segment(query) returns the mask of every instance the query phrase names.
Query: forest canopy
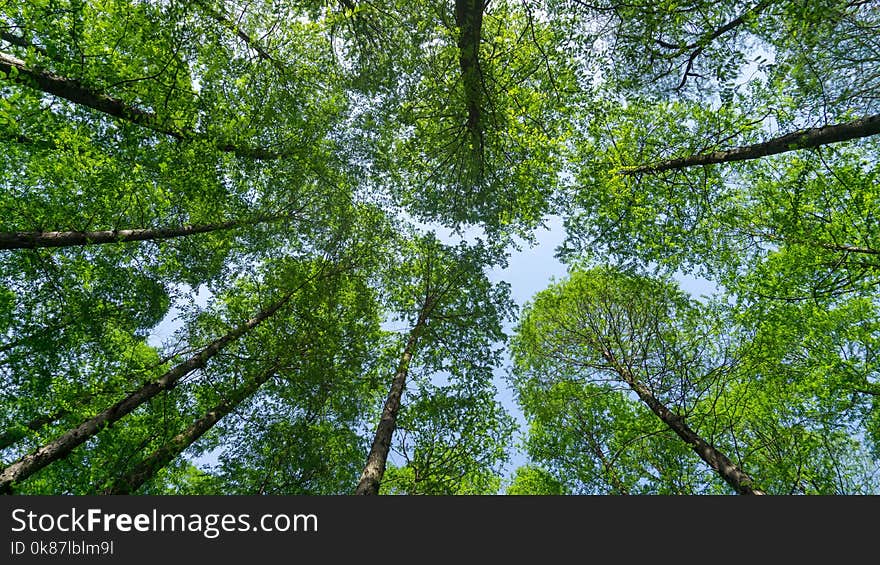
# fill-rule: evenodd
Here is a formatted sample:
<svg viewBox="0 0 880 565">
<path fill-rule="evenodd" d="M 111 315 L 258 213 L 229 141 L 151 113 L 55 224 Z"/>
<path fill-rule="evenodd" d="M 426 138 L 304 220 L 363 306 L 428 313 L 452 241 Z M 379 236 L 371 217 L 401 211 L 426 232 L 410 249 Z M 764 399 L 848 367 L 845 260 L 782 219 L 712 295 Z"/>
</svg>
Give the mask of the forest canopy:
<svg viewBox="0 0 880 565">
<path fill-rule="evenodd" d="M 525 0 L 373 1 L 363 0 L 0 0 L 0 491 L 7 494 L 518 495 L 734 494 L 880 495 L 880 7 L 874 0 Z M 568 269 L 522 305 L 512 299 L 511 282 L 493 276 L 556 218 L 565 241 L 552 252 Z M 692 297 L 680 285 L 683 276 L 700 277 L 713 291 Z"/>
</svg>

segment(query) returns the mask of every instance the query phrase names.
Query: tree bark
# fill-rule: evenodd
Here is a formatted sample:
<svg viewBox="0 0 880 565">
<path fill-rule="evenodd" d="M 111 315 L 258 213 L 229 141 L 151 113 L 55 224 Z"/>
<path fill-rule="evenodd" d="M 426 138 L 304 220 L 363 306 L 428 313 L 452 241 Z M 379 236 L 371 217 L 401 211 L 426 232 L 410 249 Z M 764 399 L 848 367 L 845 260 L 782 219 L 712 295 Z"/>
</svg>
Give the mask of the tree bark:
<svg viewBox="0 0 880 565">
<path fill-rule="evenodd" d="M 627 384 L 652 411 L 672 430 L 684 441 L 728 484 L 739 494 L 746 495 L 763 495 L 764 493 L 753 486 L 754 481 L 724 454 L 702 438 L 687 425 L 681 417 L 673 412 L 657 399 L 649 389 L 636 379 L 629 369 L 618 364 L 607 352 L 602 355 L 611 363 L 615 370 Z"/>
<path fill-rule="evenodd" d="M 264 217 L 249 221 L 235 220 L 217 223 L 197 225 L 185 225 L 177 227 L 89 231 L 38 231 L 0 232 L 0 249 L 42 248 L 69 247 L 122 242 L 168 239 L 216 231 L 226 230 L 245 225 L 251 225 L 283 219 L 279 217 Z"/>
<path fill-rule="evenodd" d="M 459 52 L 459 62 L 464 88 L 467 112 L 467 130 L 473 134 L 480 134 L 480 128 L 482 101 L 482 77 L 479 61 L 479 49 L 481 38 L 481 33 L 483 10 L 483 0 L 455 0 L 455 15 L 456 23 L 459 29 L 459 35 L 457 44 Z"/>
<path fill-rule="evenodd" d="M 135 107 L 121 100 L 82 85 L 78 81 L 57 75 L 50 72 L 31 68 L 22 60 L 10 54 L 0 53 L 0 71 L 6 74 L 7 79 L 18 83 L 90 108 L 122 120 L 127 121 L 180 140 L 204 139 L 221 151 L 256 160 L 268 160 L 280 158 L 285 154 L 257 147 L 243 147 L 220 140 L 213 140 L 191 130 L 176 128 L 163 123 L 155 113 Z"/>
<path fill-rule="evenodd" d="M 24 480 L 44 467 L 67 456 L 72 450 L 106 427 L 117 421 L 163 391 L 172 389 L 180 379 L 195 370 L 202 367 L 214 356 L 230 343 L 246 333 L 274 314 L 289 301 L 293 294 L 292 291 L 268 308 L 227 334 L 215 340 L 185 361 L 175 366 L 156 380 L 147 383 L 112 406 L 33 452 L 23 457 L 0 472 L 0 493 L 10 493 L 13 483 Z"/>
<path fill-rule="evenodd" d="M 622 168 L 618 173 L 628 177 L 639 173 L 652 174 L 672 170 L 678 170 L 690 167 L 757 159 L 768 156 L 803 149 L 814 148 L 819 146 L 877 135 L 880 131 L 880 115 L 873 115 L 849 122 L 821 127 L 799 130 L 765 142 L 681 158 L 663 161 L 653 164 Z"/>
<path fill-rule="evenodd" d="M 112 486 L 101 493 L 107 495 L 115 495 L 130 494 L 135 492 L 158 471 L 171 462 L 209 430 L 224 417 L 252 395 L 275 374 L 275 367 L 263 373 L 246 385 L 233 393 L 231 397 L 222 401 L 183 431 L 175 436 L 167 443 L 158 448 L 149 456 L 139 463 L 130 471 L 116 481 Z"/>
<path fill-rule="evenodd" d="M 0 435 L 0 449 L 4 449 L 16 443 L 25 437 L 32 431 L 37 431 L 44 426 L 51 423 L 56 422 L 70 414 L 71 410 L 64 408 L 59 408 L 53 412 L 41 414 L 35 417 L 23 426 L 9 430 Z M 70 401 L 70 405 L 76 405 L 83 406 L 90 402 L 99 394 L 105 394 L 109 391 L 105 390 L 101 391 L 83 391 L 73 395 Z M 161 359 L 156 363 L 150 366 L 149 369 L 163 365 L 173 358 L 173 356 Z M 130 374 L 132 380 L 137 377 Z M 67 324 L 61 324 L 62 327 Z"/>
<path fill-rule="evenodd" d="M 392 438 L 408 373 L 409 366 L 417 345 L 418 339 L 426 324 L 435 300 L 434 296 L 429 296 L 422 307 L 418 320 L 409 333 L 407 342 L 399 362 L 391 385 L 368 457 L 358 485 L 355 492 L 356 495 L 377 495 L 386 466 Z"/>
</svg>

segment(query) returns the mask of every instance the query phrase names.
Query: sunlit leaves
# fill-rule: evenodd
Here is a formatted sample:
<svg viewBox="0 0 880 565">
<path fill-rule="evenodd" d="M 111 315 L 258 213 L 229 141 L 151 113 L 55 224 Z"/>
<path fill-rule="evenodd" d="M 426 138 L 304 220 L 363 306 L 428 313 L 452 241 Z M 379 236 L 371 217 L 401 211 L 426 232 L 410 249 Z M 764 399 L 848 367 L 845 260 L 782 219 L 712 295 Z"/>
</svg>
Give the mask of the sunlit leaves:
<svg viewBox="0 0 880 565">
<path fill-rule="evenodd" d="M 702 306 L 686 301 L 674 288 L 658 281 L 600 269 L 572 272 L 570 278 L 541 292 L 526 312 L 514 342 L 515 381 L 530 427 L 527 448 L 532 458 L 575 491 L 591 493 L 724 493 L 724 486 L 694 456 L 692 452 L 643 405 L 656 401 L 669 408 L 716 449 L 725 452 L 767 492 L 783 494 L 832 494 L 876 491 L 876 473 L 871 471 L 870 455 L 861 437 L 867 430 L 861 420 L 871 413 L 869 392 L 875 379 L 876 327 L 863 321 L 873 318 L 868 303 L 857 301 L 836 311 L 784 305 L 734 321 L 735 312 L 724 302 Z"/>
<path fill-rule="evenodd" d="M 410 393 L 400 415 L 397 432 L 397 458 L 403 461 L 402 465 L 388 468 L 381 485 L 385 493 L 441 495 L 466 494 L 493 494 L 499 490 L 502 465 L 506 460 L 514 422 L 495 398 L 490 381 L 479 384 L 442 386 L 422 386 Z"/>
</svg>

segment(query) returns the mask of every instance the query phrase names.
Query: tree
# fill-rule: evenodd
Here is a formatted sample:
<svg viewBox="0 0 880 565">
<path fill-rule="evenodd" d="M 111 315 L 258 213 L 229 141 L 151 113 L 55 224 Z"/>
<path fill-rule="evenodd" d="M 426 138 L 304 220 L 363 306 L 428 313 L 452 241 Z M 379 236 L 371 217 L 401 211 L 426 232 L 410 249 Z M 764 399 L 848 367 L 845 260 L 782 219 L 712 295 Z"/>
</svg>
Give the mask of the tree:
<svg viewBox="0 0 880 565">
<path fill-rule="evenodd" d="M 555 478 L 546 471 L 540 468 L 531 466 L 524 466 L 518 468 L 510 485 L 507 486 L 505 494 L 512 495 L 562 495 L 567 494 L 564 485 L 560 484 Z"/>
<path fill-rule="evenodd" d="M 73 449 L 87 440 L 102 428 L 113 423 L 163 391 L 174 387 L 179 380 L 205 364 L 231 342 L 243 335 L 277 312 L 290 300 L 291 293 L 283 296 L 276 302 L 222 336 L 214 340 L 187 359 L 161 375 L 158 379 L 147 383 L 103 411 L 68 431 L 61 436 L 32 453 L 7 466 L 0 474 L 0 489 L 9 490 L 14 482 L 23 480 L 50 463 L 65 456 Z"/>
<path fill-rule="evenodd" d="M 200 441 L 199 453 L 225 446 L 217 456 L 219 470 L 203 474 L 202 492 L 283 493 L 340 492 L 340 473 L 345 467 L 345 459 L 330 454 L 321 440 L 332 440 L 335 433 L 342 444 L 357 439 L 347 450 L 350 455 L 360 456 L 356 427 L 374 387 L 361 379 L 369 365 L 380 334 L 375 300 L 371 289 L 364 284 L 357 266 L 328 276 L 310 279 L 293 299 L 286 316 L 270 320 L 230 360 L 215 365 L 210 389 L 198 391 L 198 406 L 211 406 L 202 416 L 165 441 L 152 453 L 121 473 L 103 492 L 111 494 L 131 492 L 141 486 L 160 491 L 163 483 L 152 480 L 158 472 Z M 280 448 L 301 441 L 299 457 L 310 463 L 308 479 L 286 474 L 270 465 L 290 465 L 293 461 L 279 461 L 278 454 L 294 455 Z M 274 426 L 285 426 L 287 437 L 270 436 Z M 216 429 L 223 433 L 205 444 L 200 438 Z M 235 437 L 228 447 L 217 439 Z M 274 460 L 264 461 L 257 454 L 270 455 Z M 267 418 L 266 406 L 274 407 Z M 250 481 L 259 476 L 259 485 Z M 243 367 L 253 374 L 242 373 Z"/>
<path fill-rule="evenodd" d="M 600 380 L 605 373 L 626 386 L 671 430 L 739 494 L 763 494 L 753 479 L 725 454 L 707 441 L 685 421 L 693 398 L 719 368 L 708 362 L 699 348 L 700 336 L 685 298 L 671 289 L 647 280 L 596 271 L 573 274 L 569 283 L 546 292 L 524 318 L 519 333 L 525 345 L 521 364 L 525 370 L 543 372 L 552 367 L 553 359 L 561 360 L 561 371 L 585 371 L 584 377 Z M 625 492 L 610 465 L 601 461 L 615 487 Z M 604 460 L 601 449 L 597 449 L 597 458 Z"/>
<path fill-rule="evenodd" d="M 359 145 L 370 165 L 363 173 L 377 190 L 385 191 L 419 220 L 460 228 L 479 223 L 493 238 L 521 235 L 528 238 L 531 230 L 541 224 L 550 207 L 571 126 L 563 96 L 574 89 L 573 65 L 565 53 L 553 48 L 566 32 L 520 3 L 465 1 L 441 3 L 409 3 L 395 16 L 413 24 L 414 30 L 396 23 L 395 43 L 401 56 L 394 64 L 396 83 L 380 93 L 376 112 L 358 114 Z M 364 87 L 365 95 L 376 85 L 371 82 Z"/>
<path fill-rule="evenodd" d="M 440 243 L 432 233 L 402 244 L 408 248 L 407 261 L 395 264 L 386 276 L 389 290 L 388 301 L 403 320 L 411 320 L 365 466 L 355 494 L 368 495 L 378 494 L 386 466 L 411 364 L 418 353 L 424 358 L 420 364 L 428 372 L 449 371 L 453 379 L 485 381 L 488 372 L 498 361 L 497 342 L 503 339 L 501 321 L 508 316 L 511 307 L 506 286 L 491 285 L 483 271 L 485 266 L 498 260 L 493 254 L 493 249 L 478 242 L 473 248 L 464 243 L 450 248 Z"/>
<path fill-rule="evenodd" d="M 830 383 L 847 380 L 851 370 L 825 364 L 820 374 L 813 369 L 815 362 L 792 358 L 789 352 L 800 349 L 803 335 L 792 335 L 783 318 L 762 318 L 760 331 L 732 322 L 728 304 L 694 304 L 668 283 L 607 269 L 572 270 L 569 279 L 540 292 L 523 317 L 515 341 L 515 374 L 520 400 L 532 425 L 527 445 L 531 455 L 574 492 L 629 494 L 649 492 L 668 493 L 712 492 L 718 477 L 739 494 L 807 492 L 834 493 L 872 489 L 865 445 L 857 441 L 859 413 L 850 403 L 851 390 Z M 814 349 L 833 360 L 844 336 Z M 694 466 L 693 452 L 714 471 L 714 481 Z M 835 315 L 835 325 L 852 318 L 853 310 Z"/>
<path fill-rule="evenodd" d="M 170 441 L 154 451 L 114 483 L 104 494 L 128 494 L 136 490 L 154 475 L 157 471 L 165 466 L 195 442 L 220 420 L 257 392 L 259 388 L 273 376 L 274 368 L 267 370 L 240 389 L 235 391 L 231 397 L 222 401 L 211 409 L 201 418 L 193 423 L 180 433 L 173 437 Z"/>
</svg>

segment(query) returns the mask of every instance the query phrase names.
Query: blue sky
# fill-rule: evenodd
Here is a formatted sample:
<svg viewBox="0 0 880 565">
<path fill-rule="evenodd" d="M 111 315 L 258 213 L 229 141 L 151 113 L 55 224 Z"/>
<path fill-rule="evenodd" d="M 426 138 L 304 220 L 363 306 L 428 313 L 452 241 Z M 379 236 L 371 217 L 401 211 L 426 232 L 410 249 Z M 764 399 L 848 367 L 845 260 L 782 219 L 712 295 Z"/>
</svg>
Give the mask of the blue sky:
<svg viewBox="0 0 880 565">
<path fill-rule="evenodd" d="M 535 234 L 537 241 L 535 246 L 523 248 L 512 253 L 506 269 L 493 269 L 489 274 L 490 280 L 496 282 L 505 281 L 510 284 L 512 298 L 520 309 L 538 292 L 547 287 L 552 280 L 559 280 L 567 274 L 567 267 L 553 257 L 556 249 L 563 241 L 565 234 L 561 219 L 554 217 L 547 222 L 547 229 L 538 229 Z M 505 366 L 496 370 L 496 385 L 499 391 L 498 398 L 519 423 L 520 429 L 508 467 L 508 479 L 516 468 L 526 463 L 527 458 L 516 446 L 528 428 L 505 378 L 509 367 Z M 513 323 L 507 327 L 507 334 L 512 334 Z"/>
</svg>

